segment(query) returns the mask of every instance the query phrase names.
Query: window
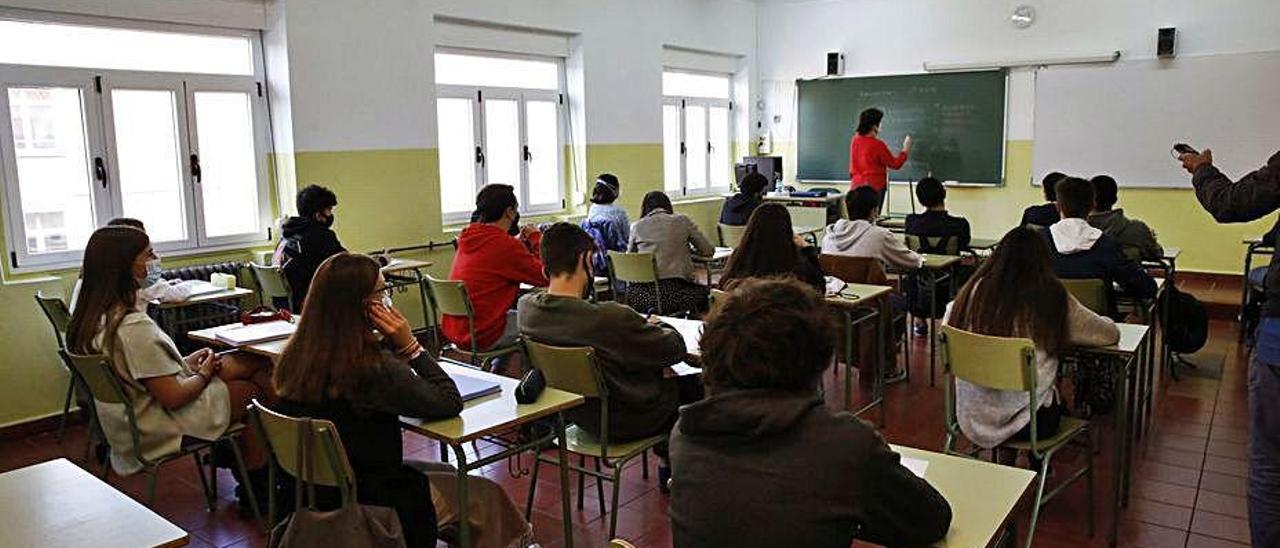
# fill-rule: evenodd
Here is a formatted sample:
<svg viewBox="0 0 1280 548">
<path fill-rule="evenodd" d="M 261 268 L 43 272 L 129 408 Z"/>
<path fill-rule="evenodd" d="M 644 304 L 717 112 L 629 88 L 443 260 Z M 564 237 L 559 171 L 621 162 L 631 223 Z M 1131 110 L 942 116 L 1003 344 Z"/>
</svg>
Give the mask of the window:
<svg viewBox="0 0 1280 548">
<path fill-rule="evenodd" d="M 664 188 L 668 193 L 678 196 L 705 194 L 729 190 L 732 168 L 730 151 L 731 117 L 731 79 L 729 75 L 665 71 L 663 75 L 663 130 Z"/>
<path fill-rule="evenodd" d="M 0 20 L 0 113 L 7 113 L 9 124 L 0 124 L 0 179 L 4 184 L 11 265 L 18 267 L 56 267 L 77 263 L 92 231 L 114 217 L 124 216 L 142 219 L 157 250 L 182 251 L 267 240 L 271 214 L 266 174 L 267 128 L 264 99 L 255 76 L 261 70 L 252 58 L 258 44 L 253 34 L 190 34 Z"/>
<path fill-rule="evenodd" d="M 479 189 L 490 182 L 515 186 L 522 213 L 537 214 L 563 210 L 563 140 L 562 121 L 563 89 L 562 64 L 557 58 L 486 56 L 437 51 L 435 58 L 439 163 L 442 211 L 445 223 L 465 222 L 474 208 L 474 198 Z"/>
</svg>

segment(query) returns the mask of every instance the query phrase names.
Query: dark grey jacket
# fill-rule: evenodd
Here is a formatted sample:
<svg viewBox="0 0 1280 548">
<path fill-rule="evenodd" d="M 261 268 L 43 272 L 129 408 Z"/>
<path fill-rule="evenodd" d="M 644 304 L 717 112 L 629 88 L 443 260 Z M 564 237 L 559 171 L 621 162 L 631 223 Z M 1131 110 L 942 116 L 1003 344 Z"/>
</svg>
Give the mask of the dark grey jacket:
<svg viewBox="0 0 1280 548">
<path fill-rule="evenodd" d="M 1124 213 L 1123 209 L 1118 208 L 1105 211 L 1091 213 L 1087 219 L 1088 223 L 1116 239 L 1122 246 L 1126 257 L 1131 260 L 1138 261 L 1157 261 L 1163 258 L 1163 248 L 1159 245 L 1155 232 L 1146 224 L 1139 220 L 1127 218 Z"/>
<path fill-rule="evenodd" d="M 1217 221 L 1226 223 L 1247 222 L 1261 218 L 1280 208 L 1280 151 L 1268 160 L 1267 165 L 1246 175 L 1234 183 L 1215 166 L 1205 164 L 1195 171 L 1192 182 L 1198 199 L 1202 205 Z M 1280 317 L 1280 255 L 1273 255 L 1265 281 L 1267 297 L 1263 312 L 1264 317 Z"/>
<path fill-rule="evenodd" d="M 889 546 L 926 545 L 945 537 L 953 517 L 949 504 L 931 485 L 900 464 L 900 459 L 872 427 L 846 412 L 835 413 L 827 409 L 818 395 L 762 390 L 739 390 L 716 394 L 682 408 L 671 439 L 670 455 L 673 474 L 670 509 L 674 546 L 691 548 L 791 546 L 813 548 L 847 548 L 855 538 Z"/>
</svg>

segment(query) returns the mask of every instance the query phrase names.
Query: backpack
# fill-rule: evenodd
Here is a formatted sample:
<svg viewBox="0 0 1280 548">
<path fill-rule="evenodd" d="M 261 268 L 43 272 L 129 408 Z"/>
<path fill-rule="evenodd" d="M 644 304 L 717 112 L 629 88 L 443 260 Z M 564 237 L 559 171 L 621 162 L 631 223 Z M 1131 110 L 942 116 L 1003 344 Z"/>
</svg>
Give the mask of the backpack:
<svg viewBox="0 0 1280 548">
<path fill-rule="evenodd" d="M 1208 317 L 1204 306 L 1192 295 L 1182 292 L 1171 286 L 1165 291 L 1169 292 L 1163 305 L 1168 307 L 1162 317 L 1168 318 L 1164 330 L 1168 345 L 1173 352 L 1181 354 L 1192 354 L 1204 346 L 1208 337 Z"/>
</svg>

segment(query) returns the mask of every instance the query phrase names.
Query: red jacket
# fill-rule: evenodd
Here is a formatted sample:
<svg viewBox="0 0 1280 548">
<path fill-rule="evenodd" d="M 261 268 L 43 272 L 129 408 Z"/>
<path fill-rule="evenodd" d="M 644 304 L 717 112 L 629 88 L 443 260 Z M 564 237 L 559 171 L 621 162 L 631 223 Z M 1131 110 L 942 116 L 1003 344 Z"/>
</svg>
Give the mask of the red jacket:
<svg viewBox="0 0 1280 548">
<path fill-rule="evenodd" d="M 498 341 L 505 327 L 507 311 L 514 305 L 521 282 L 544 288 L 548 283 L 541 260 L 529 248 L 537 249 L 542 235 L 535 232 L 530 238 L 529 247 L 496 226 L 474 222 L 463 230 L 458 239 L 458 249 L 452 264 L 450 279 L 462 281 L 467 290 L 473 306 L 476 336 L 479 348 L 484 351 Z M 471 343 L 467 319 L 460 316 L 444 316 L 442 324 L 443 333 L 448 340 L 469 351 Z"/>
<path fill-rule="evenodd" d="M 892 155 L 886 144 L 876 137 L 855 134 L 850 143 L 849 166 L 851 189 L 860 186 L 868 185 L 878 191 L 883 191 L 887 185 L 887 169 L 900 169 L 908 158 L 908 153 L 904 150 L 896 156 Z"/>
</svg>

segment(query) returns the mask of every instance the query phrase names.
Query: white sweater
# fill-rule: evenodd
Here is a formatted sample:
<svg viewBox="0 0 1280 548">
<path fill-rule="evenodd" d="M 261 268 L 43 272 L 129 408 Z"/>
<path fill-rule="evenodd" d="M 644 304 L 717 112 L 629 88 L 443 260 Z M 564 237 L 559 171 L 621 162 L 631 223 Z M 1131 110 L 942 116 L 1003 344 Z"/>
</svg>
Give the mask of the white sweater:
<svg viewBox="0 0 1280 548">
<path fill-rule="evenodd" d="M 918 254 L 908 249 L 904 243 L 887 228 L 877 226 L 865 220 L 851 220 L 842 219 L 827 227 L 821 246 L 822 253 L 857 257 L 874 258 L 894 267 L 910 269 L 920 268 L 923 264 L 923 258 Z"/>
</svg>

